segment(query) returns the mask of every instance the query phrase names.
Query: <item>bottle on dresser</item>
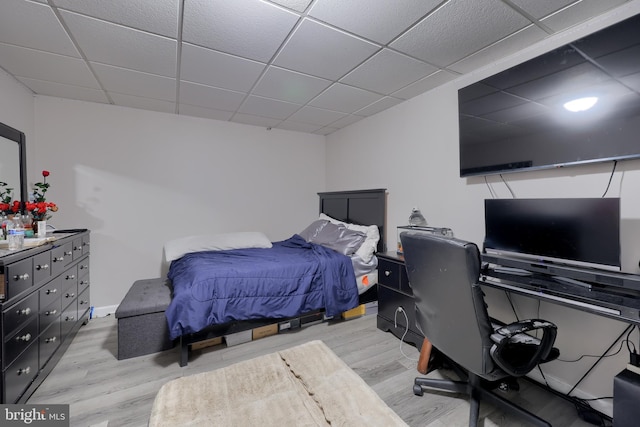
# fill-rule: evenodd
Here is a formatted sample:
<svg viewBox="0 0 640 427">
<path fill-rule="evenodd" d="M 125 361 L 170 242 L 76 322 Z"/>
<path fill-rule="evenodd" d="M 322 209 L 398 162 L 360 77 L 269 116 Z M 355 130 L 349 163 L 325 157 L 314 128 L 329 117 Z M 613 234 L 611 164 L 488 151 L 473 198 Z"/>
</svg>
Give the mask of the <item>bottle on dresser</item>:
<svg viewBox="0 0 640 427">
<path fill-rule="evenodd" d="M 24 244 L 24 236 L 25 230 L 20 215 L 14 215 L 13 221 L 7 223 L 8 250 L 18 250 L 23 248 Z"/>
</svg>

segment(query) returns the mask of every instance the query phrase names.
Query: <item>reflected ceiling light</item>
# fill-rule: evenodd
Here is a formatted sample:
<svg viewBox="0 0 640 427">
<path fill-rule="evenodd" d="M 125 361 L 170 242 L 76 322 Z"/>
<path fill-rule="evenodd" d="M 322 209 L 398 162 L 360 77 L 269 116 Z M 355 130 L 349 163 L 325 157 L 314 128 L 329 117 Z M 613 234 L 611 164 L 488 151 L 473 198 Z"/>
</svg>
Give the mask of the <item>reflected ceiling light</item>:
<svg viewBox="0 0 640 427">
<path fill-rule="evenodd" d="M 597 97 L 584 97 L 567 102 L 563 105 L 565 109 L 572 112 L 576 112 L 585 111 L 593 107 L 597 103 L 598 99 Z"/>
</svg>

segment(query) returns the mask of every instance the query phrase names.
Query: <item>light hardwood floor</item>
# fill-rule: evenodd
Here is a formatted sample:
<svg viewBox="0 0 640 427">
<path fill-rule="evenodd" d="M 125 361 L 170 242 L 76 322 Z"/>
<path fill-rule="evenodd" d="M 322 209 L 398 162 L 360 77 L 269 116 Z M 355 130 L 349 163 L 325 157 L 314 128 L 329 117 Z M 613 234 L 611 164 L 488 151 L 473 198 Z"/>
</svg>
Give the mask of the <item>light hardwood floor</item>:
<svg viewBox="0 0 640 427">
<path fill-rule="evenodd" d="M 227 348 L 223 345 L 193 352 L 187 367 L 179 368 L 177 349 L 121 361 L 117 360 L 117 322 L 113 316 L 94 319 L 81 328 L 68 350 L 49 376 L 30 399 L 29 403 L 70 404 L 71 426 L 127 427 L 146 426 L 154 398 L 161 385 L 172 379 L 211 370 L 313 340 L 322 340 L 375 390 L 385 402 L 411 426 L 446 427 L 467 426 L 469 405 L 463 397 L 439 392 L 427 393 L 422 397 L 414 396 L 412 389 L 418 352 L 414 346 L 402 343 L 391 334 L 376 329 L 376 315 L 368 315 L 347 321 L 319 323 L 296 330 Z M 558 427 L 580 427 L 589 425 L 578 418 L 574 407 L 565 401 L 526 381 L 521 381 L 521 392 L 509 392 L 518 402 Z M 486 403 L 482 403 L 480 416 L 484 426 L 521 426 L 521 422 L 498 411 Z"/>
</svg>

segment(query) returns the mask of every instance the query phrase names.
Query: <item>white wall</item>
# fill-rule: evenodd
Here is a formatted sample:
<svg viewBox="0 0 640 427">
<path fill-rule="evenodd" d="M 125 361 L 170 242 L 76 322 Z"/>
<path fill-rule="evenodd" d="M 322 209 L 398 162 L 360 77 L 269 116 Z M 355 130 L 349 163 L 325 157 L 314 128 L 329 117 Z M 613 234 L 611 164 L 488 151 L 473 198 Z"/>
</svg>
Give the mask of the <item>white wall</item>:
<svg viewBox="0 0 640 427">
<path fill-rule="evenodd" d="M 25 133 L 25 137 L 28 142 L 33 137 L 34 119 L 34 97 L 32 92 L 12 77 L 0 69 L 0 122 L 12 127 Z M 29 151 L 29 147 L 27 143 L 27 151 Z M 15 194 L 19 195 L 19 191 Z"/>
<path fill-rule="evenodd" d="M 388 188 L 387 239 L 390 250 L 396 246 L 396 225 L 406 225 L 412 207 L 419 207 L 431 226 L 451 227 L 457 237 L 481 244 L 484 236 L 483 200 L 492 196 L 483 177 L 459 178 L 457 102 L 457 89 L 636 13 L 640 12 L 640 2 L 635 1 L 581 27 L 574 28 L 559 37 L 551 38 L 517 55 L 494 64 L 478 72 L 405 102 L 379 114 L 356 123 L 327 137 L 327 191 L 345 188 Z M 601 354 L 627 326 L 623 323 L 559 306 L 521 297 L 514 299 L 519 318 L 540 316 L 556 323 L 559 328 L 557 343 L 564 359 L 575 359 L 584 354 Z M 600 197 L 606 189 L 612 163 L 544 171 L 508 174 L 504 176 L 517 197 Z M 640 256 L 640 200 L 637 195 L 640 184 L 640 160 L 620 162 L 607 196 L 619 196 L 622 200 L 622 234 L 623 269 L 637 273 Z M 583 396 L 612 396 L 612 378 L 629 362 L 626 346 L 620 355 L 608 358 L 578 386 Z M 543 367 L 546 377 L 557 388 L 568 391 L 596 359 L 584 358 L 578 363 L 553 362 Z M 504 293 L 487 290 L 491 314 L 506 321 L 515 319 Z M 498 197 L 509 198 L 511 193 L 497 175 L 486 178 Z M 611 414 L 611 399 L 592 403 L 606 413 Z M 366 167 L 352 167 L 355 160 Z M 634 331 L 633 340 L 638 345 L 638 335 Z"/>
<path fill-rule="evenodd" d="M 60 206 L 49 222 L 58 228 L 87 228 L 91 230 L 91 303 L 97 308 L 117 305 L 135 280 L 158 277 L 163 274 L 163 246 L 166 241 L 187 235 L 241 231 L 262 231 L 272 240 L 284 239 L 301 230 L 317 216 L 318 204 L 317 192 L 325 190 L 325 138 L 321 136 L 263 128 L 92 103 L 37 96 L 35 104 L 36 137 L 27 142 L 36 148 L 28 163 L 29 176 L 36 180 L 43 169 L 50 170 L 48 199 Z"/>
</svg>

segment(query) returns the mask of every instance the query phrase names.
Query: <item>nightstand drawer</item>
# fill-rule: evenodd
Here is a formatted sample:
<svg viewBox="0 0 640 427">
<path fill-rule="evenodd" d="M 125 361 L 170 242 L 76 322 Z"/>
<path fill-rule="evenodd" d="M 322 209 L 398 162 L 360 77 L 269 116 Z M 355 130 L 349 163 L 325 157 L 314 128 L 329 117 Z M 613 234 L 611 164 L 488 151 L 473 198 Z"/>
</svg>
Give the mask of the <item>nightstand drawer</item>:
<svg viewBox="0 0 640 427">
<path fill-rule="evenodd" d="M 379 258 L 378 263 L 379 278 L 378 279 L 379 284 L 396 289 L 400 290 L 400 281 L 401 269 L 402 265 L 395 262 L 392 262 L 382 258 Z"/>
</svg>

